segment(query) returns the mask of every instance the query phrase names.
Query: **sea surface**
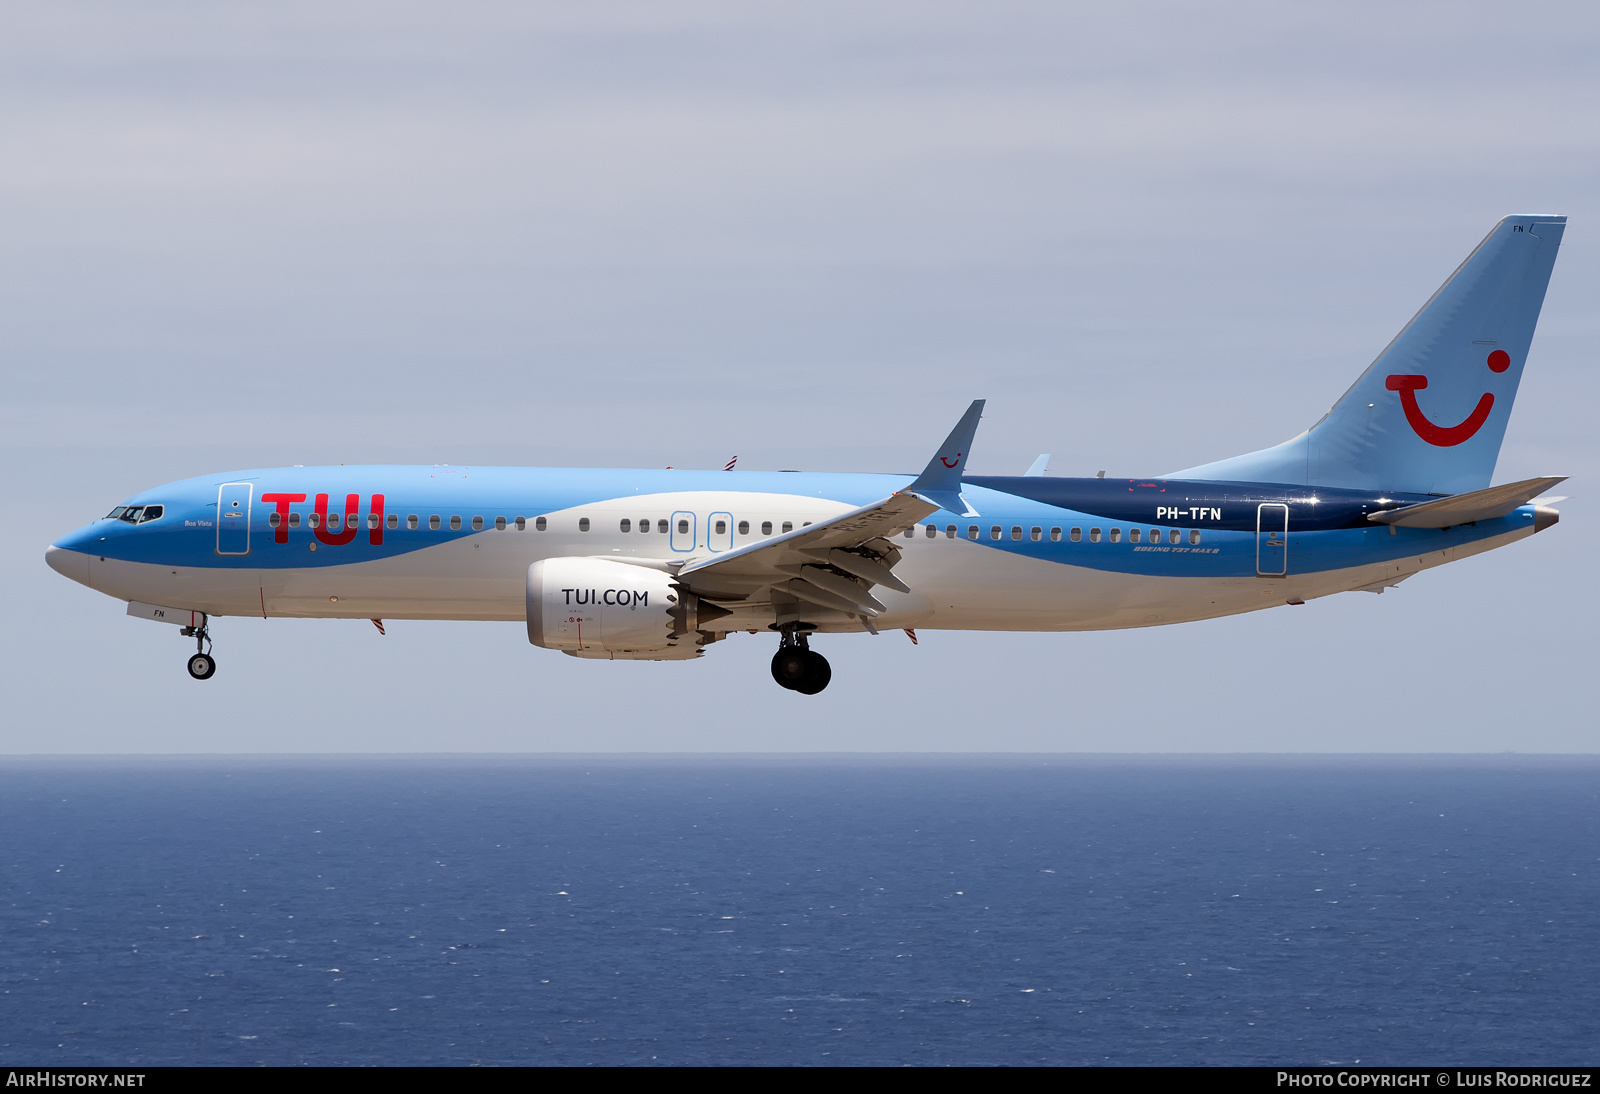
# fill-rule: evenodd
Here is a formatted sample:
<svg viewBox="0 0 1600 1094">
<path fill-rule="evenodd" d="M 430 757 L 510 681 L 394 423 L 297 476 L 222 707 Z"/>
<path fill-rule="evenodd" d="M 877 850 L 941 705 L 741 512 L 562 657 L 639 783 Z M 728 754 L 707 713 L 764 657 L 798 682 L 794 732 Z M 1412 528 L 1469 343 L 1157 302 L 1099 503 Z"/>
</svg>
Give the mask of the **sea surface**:
<svg viewBox="0 0 1600 1094">
<path fill-rule="evenodd" d="M 808 756 L 688 757 L 0 758 L 0 1064 L 1435 1064 L 1594 1064 L 1600 1057 L 1600 757 L 1360 757 Z"/>
</svg>

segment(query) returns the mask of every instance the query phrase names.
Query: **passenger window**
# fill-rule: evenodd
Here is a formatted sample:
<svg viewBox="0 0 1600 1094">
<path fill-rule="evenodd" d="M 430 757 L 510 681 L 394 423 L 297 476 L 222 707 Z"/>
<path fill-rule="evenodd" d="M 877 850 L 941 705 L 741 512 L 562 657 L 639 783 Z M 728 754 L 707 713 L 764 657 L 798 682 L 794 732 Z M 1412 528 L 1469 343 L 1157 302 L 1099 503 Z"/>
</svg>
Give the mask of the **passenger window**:
<svg viewBox="0 0 1600 1094">
<path fill-rule="evenodd" d="M 1108 539 L 1112 543 L 1116 543 L 1120 541 L 1121 537 L 1121 529 L 1115 527 L 1110 529 Z M 1137 541 L 1137 530 L 1133 530 L 1130 536 L 1130 541 Z"/>
<path fill-rule="evenodd" d="M 399 519 L 398 514 L 387 514 L 386 523 L 388 529 L 398 529 L 399 523 Z"/>
<path fill-rule="evenodd" d="M 1201 540 L 1201 534 L 1199 529 L 1190 529 L 1188 537 L 1190 545 L 1194 545 L 1199 544 Z"/>
<path fill-rule="evenodd" d="M 629 533 L 632 529 L 632 524 L 630 518 L 621 518 L 619 525 L 619 530 L 623 533 Z"/>
<path fill-rule="evenodd" d="M 1170 544 L 1176 544 L 1180 542 L 1181 534 L 1178 529 L 1171 529 L 1168 533 L 1168 539 Z"/>
<path fill-rule="evenodd" d="M 978 526 L 974 525 L 969 525 L 967 531 L 967 538 L 970 540 L 977 540 L 980 534 L 980 530 Z"/>
<path fill-rule="evenodd" d="M 496 530 L 505 530 L 507 525 L 506 517 L 502 516 L 496 516 L 494 526 Z"/>
<path fill-rule="evenodd" d="M 378 513 L 369 513 L 367 519 L 367 525 L 370 531 L 379 528 L 380 519 Z"/>
<path fill-rule="evenodd" d="M 340 527 L 341 523 L 341 517 L 336 511 L 328 514 L 327 520 L 329 529 L 336 529 Z"/>
<path fill-rule="evenodd" d="M 809 521 L 805 521 L 802 523 L 802 527 L 806 526 L 810 526 L 813 522 Z"/>
<path fill-rule="evenodd" d="M 991 526 L 990 533 L 990 537 L 992 541 L 997 541 L 1001 538 L 1002 530 L 1000 526 Z"/>
<path fill-rule="evenodd" d="M 1091 527 L 1089 534 L 1090 543 L 1096 543 L 1100 542 L 1101 536 L 1101 529 L 1095 527 Z"/>
<path fill-rule="evenodd" d="M 1042 529 L 1039 527 L 1033 527 L 1030 532 L 1030 537 L 1032 541 L 1037 542 L 1042 539 Z"/>
<path fill-rule="evenodd" d="M 748 535 L 750 531 L 750 524 L 748 520 L 741 520 L 738 524 L 738 531 L 740 535 Z"/>
<path fill-rule="evenodd" d="M 526 530 L 526 517 L 518 515 L 515 519 L 514 523 L 516 528 L 519 532 Z"/>
<path fill-rule="evenodd" d="M 714 532 L 718 535 L 722 535 L 726 533 L 726 521 L 722 520 L 717 520 L 714 525 Z"/>
<path fill-rule="evenodd" d="M 931 524 L 926 527 L 925 534 L 927 538 L 931 539 L 936 537 L 938 531 L 937 526 Z"/>
<path fill-rule="evenodd" d="M 1141 540 L 1141 533 L 1139 529 L 1134 528 L 1129 530 L 1128 537 L 1130 543 L 1139 543 Z M 1112 529 L 1111 538 L 1113 542 L 1117 541 L 1119 529 Z"/>
<path fill-rule="evenodd" d="M 289 514 L 288 523 L 290 528 L 298 528 L 301 521 L 301 514 L 297 512 L 292 512 Z"/>
<path fill-rule="evenodd" d="M 473 516 L 471 520 L 471 528 L 475 531 L 481 531 L 484 527 L 484 520 L 482 516 Z"/>
<path fill-rule="evenodd" d="M 406 517 L 406 525 L 408 530 L 417 530 L 419 526 L 419 517 L 415 514 L 411 514 Z M 291 525 L 295 522 L 291 518 Z"/>
<path fill-rule="evenodd" d="M 1013 526 L 1011 530 L 1011 539 L 1014 541 L 1020 541 L 1022 538 L 1022 528 L 1019 526 Z"/>
<path fill-rule="evenodd" d="M 535 529 L 539 531 L 543 531 L 547 530 L 547 518 L 544 516 L 538 516 L 535 520 Z"/>
<path fill-rule="evenodd" d="M 1052 527 L 1050 531 L 1050 538 L 1052 542 L 1060 542 L 1062 538 L 1062 529 L 1059 527 Z"/>
<path fill-rule="evenodd" d="M 307 520 L 310 527 L 314 529 L 320 526 L 320 518 L 318 514 L 314 512 L 307 515 Z"/>
<path fill-rule="evenodd" d="M 951 539 L 955 539 L 957 536 L 957 527 L 953 524 L 947 526 L 945 530 L 946 538 Z"/>
<path fill-rule="evenodd" d="M 660 519 L 657 523 L 657 531 L 664 534 L 668 532 L 668 521 L 665 519 Z"/>
<path fill-rule="evenodd" d="M 590 530 L 590 519 L 587 517 L 580 517 L 578 524 L 579 530 L 582 532 L 586 532 Z"/>
<path fill-rule="evenodd" d="M 1161 530 L 1152 528 L 1149 533 L 1149 541 L 1152 543 L 1161 543 Z"/>
<path fill-rule="evenodd" d="M 274 511 L 269 515 L 268 520 L 269 527 L 274 528 L 279 527 L 281 519 L 279 513 Z"/>
<path fill-rule="evenodd" d="M 460 515 L 451 515 L 449 522 L 451 531 L 460 530 L 462 526 L 462 521 Z"/>
<path fill-rule="evenodd" d="M 642 533 L 649 533 L 652 528 L 651 520 L 648 518 L 641 518 L 638 524 L 639 531 Z"/>
<path fill-rule="evenodd" d="M 441 519 L 439 515 L 430 515 L 429 520 L 429 530 L 440 530 L 441 526 Z M 311 519 L 315 527 L 315 514 L 312 514 Z"/>
<path fill-rule="evenodd" d="M 910 539 L 914 537 L 915 533 L 915 525 L 914 525 L 907 528 L 904 533 L 904 538 Z"/>
<path fill-rule="evenodd" d="M 689 523 L 687 519 L 679 519 L 677 522 L 677 528 L 678 534 L 683 535 L 688 533 L 689 529 Z"/>
<path fill-rule="evenodd" d="M 791 521 L 783 521 L 781 531 L 784 533 L 790 533 L 793 529 L 793 525 Z"/>
<path fill-rule="evenodd" d="M 773 525 L 771 521 L 764 521 L 761 525 L 761 534 L 766 535 L 771 535 L 773 531 Z"/>
<path fill-rule="evenodd" d="M 1073 527 L 1070 531 L 1070 540 L 1073 542 L 1080 542 L 1082 538 L 1082 529 L 1079 527 Z"/>
</svg>

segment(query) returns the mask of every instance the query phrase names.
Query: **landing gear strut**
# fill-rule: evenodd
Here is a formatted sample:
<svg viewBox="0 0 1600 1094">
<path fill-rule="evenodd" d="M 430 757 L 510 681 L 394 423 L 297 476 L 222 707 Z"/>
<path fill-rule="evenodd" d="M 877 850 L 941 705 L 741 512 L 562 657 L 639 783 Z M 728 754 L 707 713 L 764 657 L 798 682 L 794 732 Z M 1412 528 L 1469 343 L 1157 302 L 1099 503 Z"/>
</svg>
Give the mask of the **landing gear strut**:
<svg viewBox="0 0 1600 1094">
<path fill-rule="evenodd" d="M 782 687 L 809 695 L 821 692 L 831 680 L 831 667 L 823 656 L 809 649 L 807 630 L 791 625 L 783 629 L 780 647 L 772 660 L 771 669 L 774 680 Z"/>
<path fill-rule="evenodd" d="M 188 659 L 187 669 L 192 678 L 199 680 L 209 679 L 216 671 L 216 664 L 211 652 L 211 641 L 209 633 L 208 621 L 202 616 L 202 622 L 197 626 L 184 627 L 180 632 L 184 637 L 196 637 L 197 652 Z"/>
</svg>

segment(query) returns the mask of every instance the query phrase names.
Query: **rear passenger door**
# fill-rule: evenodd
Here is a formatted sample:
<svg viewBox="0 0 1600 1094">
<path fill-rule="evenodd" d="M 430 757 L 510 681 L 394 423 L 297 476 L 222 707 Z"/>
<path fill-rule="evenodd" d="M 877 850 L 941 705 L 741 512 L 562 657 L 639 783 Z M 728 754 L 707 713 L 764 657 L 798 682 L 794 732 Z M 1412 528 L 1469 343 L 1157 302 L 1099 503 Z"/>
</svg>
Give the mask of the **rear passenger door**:
<svg viewBox="0 0 1600 1094">
<path fill-rule="evenodd" d="M 1262 503 L 1258 507 L 1257 552 L 1257 576 L 1285 576 L 1287 572 L 1287 530 L 1289 505 L 1281 503 Z"/>
</svg>

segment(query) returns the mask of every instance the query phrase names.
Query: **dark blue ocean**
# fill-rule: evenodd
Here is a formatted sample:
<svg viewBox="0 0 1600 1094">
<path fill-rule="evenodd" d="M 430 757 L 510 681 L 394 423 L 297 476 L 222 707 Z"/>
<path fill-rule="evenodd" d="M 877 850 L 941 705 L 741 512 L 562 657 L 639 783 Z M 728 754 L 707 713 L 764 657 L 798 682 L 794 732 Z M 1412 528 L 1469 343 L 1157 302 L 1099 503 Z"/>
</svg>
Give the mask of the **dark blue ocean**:
<svg viewBox="0 0 1600 1094">
<path fill-rule="evenodd" d="M 15 1064 L 1593 1064 L 1600 1055 L 1600 761 L 1593 757 L 1361 758 L 858 757 L 532 757 L 0 760 L 0 1063 Z"/>
</svg>

